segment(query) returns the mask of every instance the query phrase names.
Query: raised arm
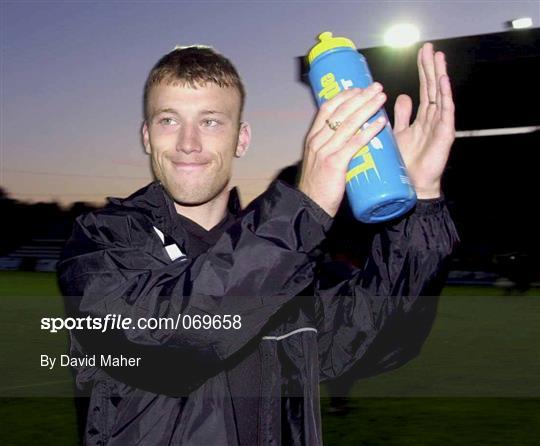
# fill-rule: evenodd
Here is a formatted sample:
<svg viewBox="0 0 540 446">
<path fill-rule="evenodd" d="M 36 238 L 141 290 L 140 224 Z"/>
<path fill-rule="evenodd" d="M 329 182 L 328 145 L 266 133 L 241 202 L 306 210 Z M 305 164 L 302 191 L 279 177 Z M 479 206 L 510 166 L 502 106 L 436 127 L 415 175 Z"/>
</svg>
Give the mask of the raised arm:
<svg viewBox="0 0 540 446">
<path fill-rule="evenodd" d="M 316 307 L 319 325 L 320 380 L 333 379 L 351 370 L 355 378 L 370 376 L 397 368 L 417 356 L 431 329 L 436 312 L 439 292 L 444 278 L 445 262 L 459 241 L 458 236 L 443 199 L 419 200 L 414 211 L 396 222 L 380 225 L 380 230 L 374 237 L 369 257 L 362 269 L 345 268 L 341 262 L 328 262 L 323 264 L 316 287 L 317 293 Z"/>
<path fill-rule="evenodd" d="M 441 197 L 441 179 L 455 135 L 454 122 L 454 104 L 444 54 L 433 50 L 433 45 L 426 43 L 419 51 L 417 56 L 420 90 L 420 104 L 415 120 L 411 125 L 412 101 L 407 95 L 398 96 L 395 106 L 394 134 L 419 200 L 414 213 L 383 226 L 374 240 L 370 256 L 364 268 L 343 277 L 344 267 L 326 264 L 320 272 L 318 286 L 319 298 L 317 302 L 320 325 L 319 341 L 322 379 L 332 378 L 343 373 L 359 361 L 360 375 L 368 375 L 395 368 L 416 355 L 430 330 L 436 310 L 437 301 L 435 289 L 445 261 L 458 241 L 456 230 Z M 375 122 L 359 134 L 355 133 L 387 100 L 381 86 L 375 83 L 363 90 L 354 89 L 342 92 L 321 106 L 306 140 L 303 169 L 299 187 L 332 216 L 336 213 L 345 189 L 345 171 L 354 152 L 380 131 L 384 123 Z M 325 123 L 337 121 L 343 124 L 334 130 Z"/>
</svg>

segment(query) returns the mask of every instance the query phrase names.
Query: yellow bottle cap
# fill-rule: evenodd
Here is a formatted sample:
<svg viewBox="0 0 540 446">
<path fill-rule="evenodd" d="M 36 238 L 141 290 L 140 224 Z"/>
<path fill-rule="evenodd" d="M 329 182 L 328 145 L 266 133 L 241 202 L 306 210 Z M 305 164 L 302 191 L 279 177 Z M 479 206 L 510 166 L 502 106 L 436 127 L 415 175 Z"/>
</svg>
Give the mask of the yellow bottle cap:
<svg viewBox="0 0 540 446">
<path fill-rule="evenodd" d="M 349 47 L 355 49 L 357 49 L 353 42 L 349 39 L 342 37 L 333 37 L 333 33 L 327 31 L 322 33 L 318 36 L 319 42 L 309 51 L 308 56 L 308 60 L 311 65 L 313 60 L 321 54 L 329 50 L 340 47 Z"/>
</svg>

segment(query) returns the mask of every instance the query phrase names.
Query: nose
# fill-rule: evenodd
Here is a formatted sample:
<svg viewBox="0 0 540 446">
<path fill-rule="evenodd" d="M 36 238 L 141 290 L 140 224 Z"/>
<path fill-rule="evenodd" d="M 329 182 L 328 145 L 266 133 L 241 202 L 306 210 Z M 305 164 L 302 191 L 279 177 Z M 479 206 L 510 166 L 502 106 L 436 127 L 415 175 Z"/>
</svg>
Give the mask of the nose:
<svg viewBox="0 0 540 446">
<path fill-rule="evenodd" d="M 202 147 L 199 132 L 196 126 L 190 123 L 185 123 L 180 130 L 179 135 L 177 142 L 176 149 L 177 152 L 183 152 L 187 154 L 194 152 L 202 152 Z"/>
</svg>

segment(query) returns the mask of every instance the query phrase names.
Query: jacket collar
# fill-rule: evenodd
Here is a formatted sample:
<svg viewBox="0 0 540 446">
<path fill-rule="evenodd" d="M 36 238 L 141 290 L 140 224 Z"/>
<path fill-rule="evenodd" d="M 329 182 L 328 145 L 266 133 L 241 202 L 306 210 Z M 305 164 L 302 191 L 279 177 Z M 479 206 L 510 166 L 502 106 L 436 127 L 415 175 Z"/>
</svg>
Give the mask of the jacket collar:
<svg viewBox="0 0 540 446">
<path fill-rule="evenodd" d="M 177 227 L 179 222 L 173 200 L 159 181 L 154 181 L 138 190 L 126 198 L 108 197 L 108 207 L 134 208 L 148 216 L 156 227 L 160 228 L 163 231 L 172 235 Z M 241 210 L 238 191 L 236 187 L 230 189 L 227 208 L 235 217 L 239 214 Z"/>
</svg>

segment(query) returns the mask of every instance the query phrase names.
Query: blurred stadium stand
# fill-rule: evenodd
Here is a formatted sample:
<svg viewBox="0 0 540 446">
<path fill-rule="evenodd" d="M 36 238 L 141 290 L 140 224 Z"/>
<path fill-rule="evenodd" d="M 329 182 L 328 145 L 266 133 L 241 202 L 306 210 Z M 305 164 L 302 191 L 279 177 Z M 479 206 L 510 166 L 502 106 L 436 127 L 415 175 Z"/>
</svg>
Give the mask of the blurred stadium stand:
<svg viewBox="0 0 540 446">
<path fill-rule="evenodd" d="M 17 270 L 44 271 L 52 272 L 56 271 L 56 264 L 59 259 L 62 247 L 65 243 L 65 239 L 32 239 L 28 245 L 23 245 L 17 248 L 5 256 L 0 257 L 0 270 Z"/>
<path fill-rule="evenodd" d="M 54 271 L 63 246 L 70 233 L 75 218 L 82 213 L 96 208 L 83 202 L 77 202 L 67 209 L 63 209 L 56 203 L 39 203 L 31 204 L 12 199 L 0 187 L 0 213 L 8 218 L 2 218 L 2 227 L 0 233 L 0 270 L 50 271 Z"/>
</svg>

